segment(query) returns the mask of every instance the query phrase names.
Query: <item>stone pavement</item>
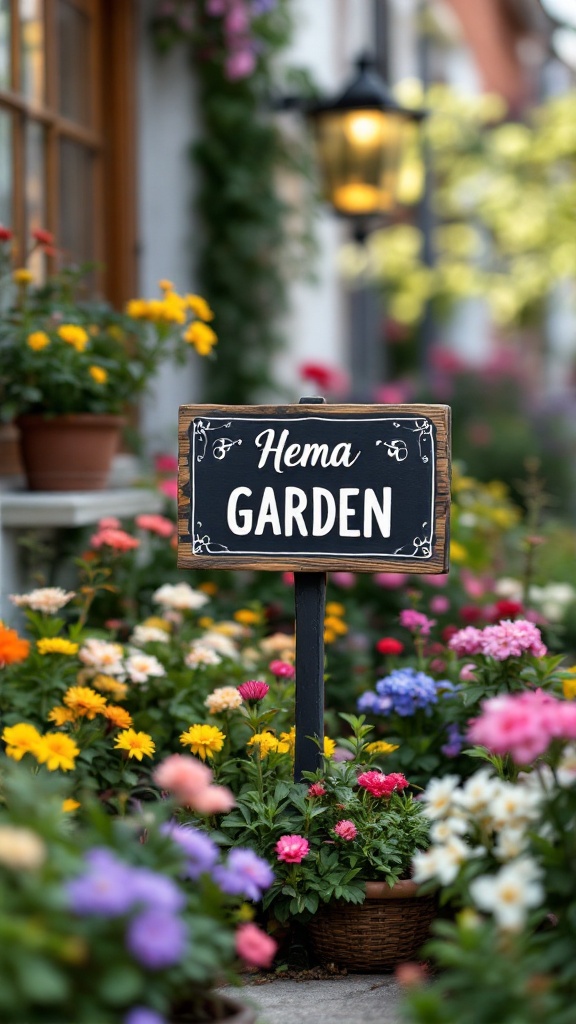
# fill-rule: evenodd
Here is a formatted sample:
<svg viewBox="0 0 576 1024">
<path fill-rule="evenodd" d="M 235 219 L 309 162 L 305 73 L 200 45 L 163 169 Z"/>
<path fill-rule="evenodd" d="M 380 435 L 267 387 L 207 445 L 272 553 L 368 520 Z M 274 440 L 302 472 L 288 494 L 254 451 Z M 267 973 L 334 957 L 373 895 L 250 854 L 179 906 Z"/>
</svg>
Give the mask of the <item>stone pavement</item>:
<svg viewBox="0 0 576 1024">
<path fill-rule="evenodd" d="M 220 990 L 244 1003 L 259 1008 L 257 1024 L 374 1024 L 400 1024 L 401 1019 L 398 1008 L 401 996 L 399 987 L 392 974 L 368 975 L 350 975 L 327 980 L 285 981 L 280 980 L 263 985 L 245 984 L 240 988 L 227 988 Z"/>
</svg>

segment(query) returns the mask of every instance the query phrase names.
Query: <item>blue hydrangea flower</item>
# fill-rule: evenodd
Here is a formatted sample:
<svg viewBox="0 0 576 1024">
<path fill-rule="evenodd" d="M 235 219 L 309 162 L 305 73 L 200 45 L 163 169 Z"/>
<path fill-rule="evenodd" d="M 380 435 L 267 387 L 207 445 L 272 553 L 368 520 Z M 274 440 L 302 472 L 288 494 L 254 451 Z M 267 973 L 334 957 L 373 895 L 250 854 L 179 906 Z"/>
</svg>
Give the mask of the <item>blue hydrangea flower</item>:
<svg viewBox="0 0 576 1024">
<path fill-rule="evenodd" d="M 403 717 L 408 717 L 419 709 L 427 710 L 438 701 L 438 686 L 446 687 L 447 683 L 437 684 L 430 676 L 413 668 L 402 668 L 393 671 L 376 683 L 376 692 L 368 691 L 359 698 L 357 705 L 359 711 L 371 711 L 378 714 L 388 714 L 393 712 Z"/>
</svg>

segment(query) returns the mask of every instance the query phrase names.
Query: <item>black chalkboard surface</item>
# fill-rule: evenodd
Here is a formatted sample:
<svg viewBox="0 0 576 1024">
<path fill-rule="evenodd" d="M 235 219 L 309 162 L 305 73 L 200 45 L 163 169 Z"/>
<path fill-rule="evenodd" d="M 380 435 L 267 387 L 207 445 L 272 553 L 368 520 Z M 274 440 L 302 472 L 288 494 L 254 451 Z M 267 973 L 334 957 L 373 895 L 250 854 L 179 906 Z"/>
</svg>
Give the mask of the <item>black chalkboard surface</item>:
<svg viewBox="0 0 576 1024">
<path fill-rule="evenodd" d="M 414 572 L 438 572 L 446 569 L 446 543 L 449 500 L 449 409 L 445 406 L 392 406 L 297 405 L 270 407 L 184 406 L 180 412 L 179 564 L 184 567 L 293 569 L 299 571 L 345 568 L 353 571 L 404 570 Z"/>
</svg>

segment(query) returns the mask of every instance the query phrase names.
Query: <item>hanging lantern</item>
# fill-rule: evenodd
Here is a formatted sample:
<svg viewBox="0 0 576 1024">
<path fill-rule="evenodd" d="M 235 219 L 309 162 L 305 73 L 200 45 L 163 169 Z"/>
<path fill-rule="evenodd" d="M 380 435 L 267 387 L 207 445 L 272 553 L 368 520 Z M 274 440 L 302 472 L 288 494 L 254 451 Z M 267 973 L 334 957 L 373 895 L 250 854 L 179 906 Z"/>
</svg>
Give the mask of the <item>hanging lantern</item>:
<svg viewBox="0 0 576 1024">
<path fill-rule="evenodd" d="M 375 70 L 372 59 L 362 55 L 357 64 L 358 70 L 349 86 L 334 101 L 318 103 L 309 110 L 309 117 L 313 125 L 324 198 L 333 206 L 337 213 L 352 217 L 362 217 L 391 211 L 394 206 L 403 148 L 409 126 L 423 117 L 421 112 L 405 109 L 397 104 L 385 83 Z"/>
</svg>

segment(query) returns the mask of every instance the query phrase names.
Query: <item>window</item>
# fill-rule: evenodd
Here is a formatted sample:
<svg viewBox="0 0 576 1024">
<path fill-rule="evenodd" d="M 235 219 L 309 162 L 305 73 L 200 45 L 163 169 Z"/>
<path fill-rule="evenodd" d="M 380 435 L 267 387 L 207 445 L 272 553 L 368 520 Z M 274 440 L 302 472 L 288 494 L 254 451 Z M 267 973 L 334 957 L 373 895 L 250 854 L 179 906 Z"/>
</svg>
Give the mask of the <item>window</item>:
<svg viewBox="0 0 576 1024">
<path fill-rule="evenodd" d="M 23 262 L 31 230 L 43 226 L 54 233 L 66 262 L 91 262 L 107 269 L 100 271 L 99 283 L 113 301 L 123 301 L 134 289 L 135 240 L 134 215 L 130 198 L 135 193 L 133 150 L 129 137 L 133 127 L 133 7 L 132 0 L 0 0 L 0 221 L 15 232 L 18 261 Z M 33 269 L 39 277 L 54 269 L 55 257 L 35 252 Z"/>
</svg>

